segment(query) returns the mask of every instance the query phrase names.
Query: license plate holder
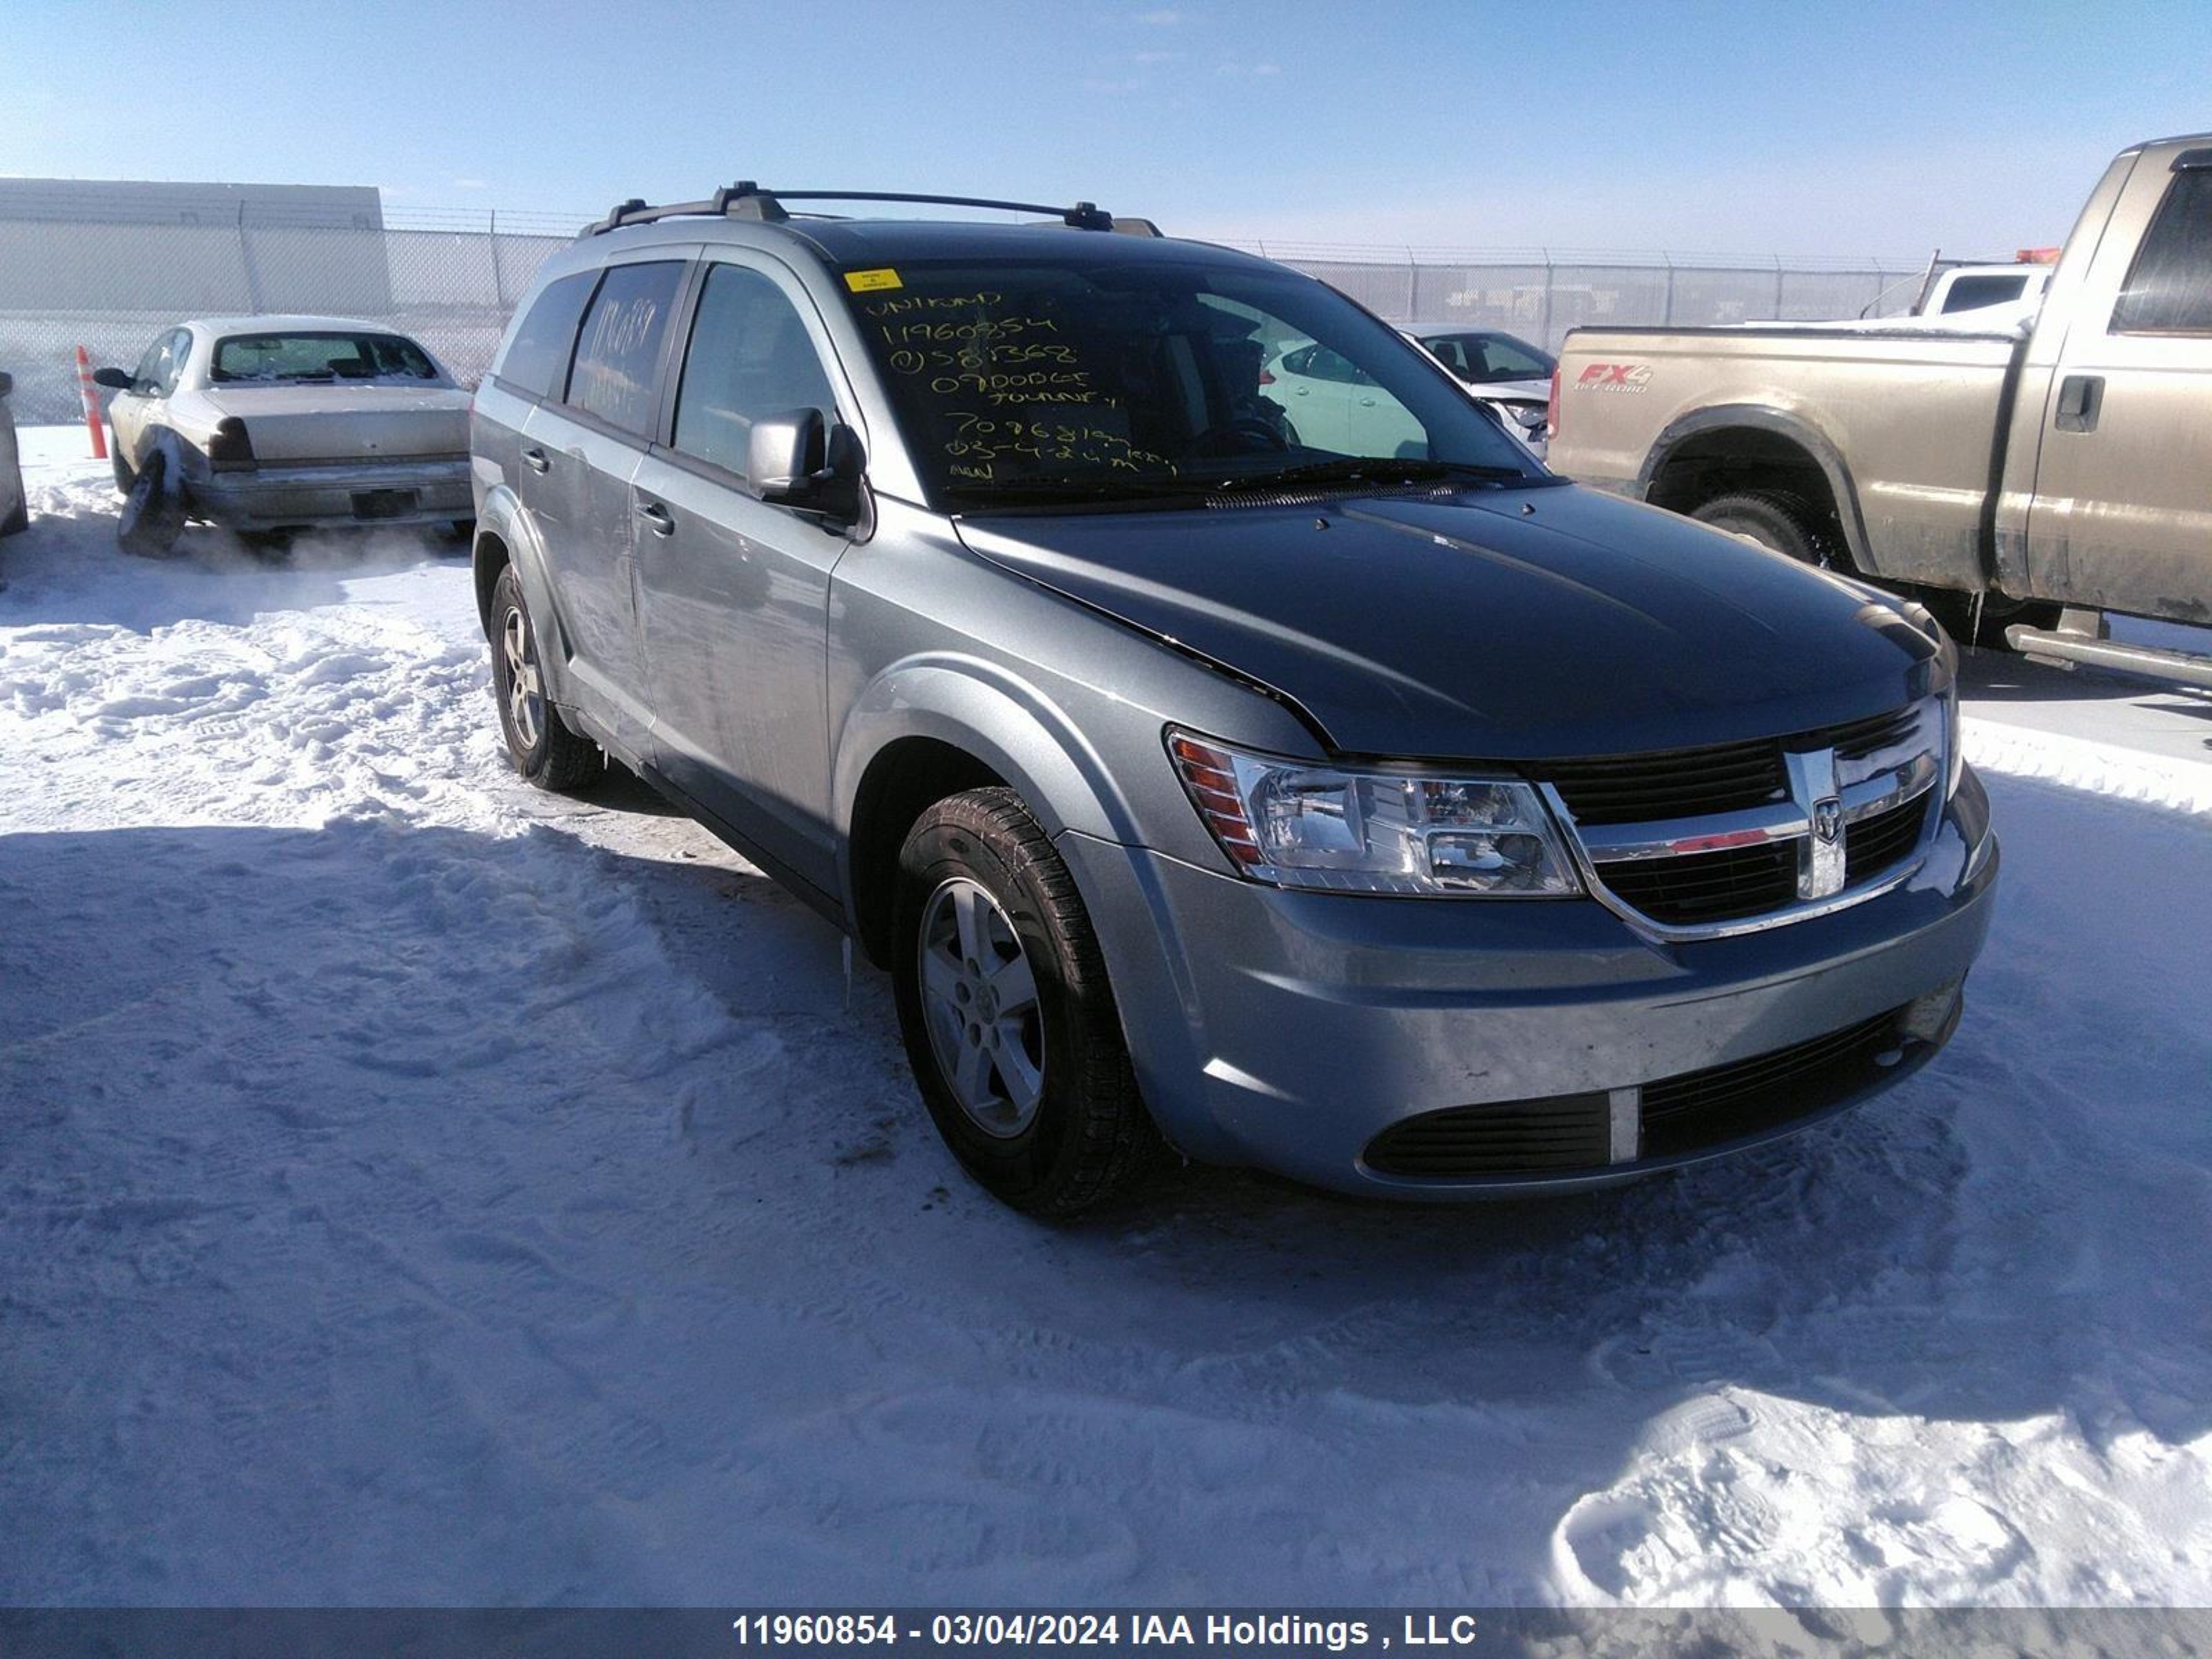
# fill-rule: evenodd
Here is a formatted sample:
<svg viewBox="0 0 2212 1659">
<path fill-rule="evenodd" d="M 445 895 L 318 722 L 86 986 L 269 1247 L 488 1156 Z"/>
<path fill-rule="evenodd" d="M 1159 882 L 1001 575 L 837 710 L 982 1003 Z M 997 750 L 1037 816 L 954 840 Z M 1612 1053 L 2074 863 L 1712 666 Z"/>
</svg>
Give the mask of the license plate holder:
<svg viewBox="0 0 2212 1659">
<path fill-rule="evenodd" d="M 416 510 L 418 499 L 417 492 L 410 489 L 380 489 L 354 492 L 351 495 L 352 514 L 356 520 L 388 520 L 403 516 Z"/>
</svg>

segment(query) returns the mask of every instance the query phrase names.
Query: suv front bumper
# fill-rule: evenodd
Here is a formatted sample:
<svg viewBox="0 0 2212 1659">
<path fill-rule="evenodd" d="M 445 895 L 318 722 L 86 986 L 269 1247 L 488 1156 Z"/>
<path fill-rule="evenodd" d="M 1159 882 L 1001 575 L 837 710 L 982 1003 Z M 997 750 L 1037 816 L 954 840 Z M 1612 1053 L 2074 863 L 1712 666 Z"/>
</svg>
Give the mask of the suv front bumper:
<svg viewBox="0 0 2212 1659">
<path fill-rule="evenodd" d="M 1981 786 L 1968 771 L 1917 873 L 1896 889 L 1829 915 L 1734 938 L 1674 944 L 1649 940 L 1595 902 L 1389 898 L 1285 890 L 1070 832 L 1059 842 L 1094 913 L 1142 1090 L 1164 1133 L 1194 1158 L 1261 1167 L 1337 1190 L 1425 1200 L 1607 1184 L 1787 1134 L 1880 1091 L 1934 1055 L 1956 1024 L 1960 988 L 1990 928 L 1998 860 Z M 1799 1090 L 1766 1115 L 1741 1109 L 1753 1066 L 1732 1073 L 1736 1108 L 1704 1137 L 1619 1119 L 1640 1111 L 1643 1085 L 1668 1082 L 1653 1097 L 1680 1102 L 1720 1067 L 1796 1053 L 1820 1058 L 1819 1042 L 1896 1016 L 1878 1068 L 1827 1068 L 1828 1086 Z M 1436 1176 L 1377 1169 L 1370 1152 L 1383 1132 L 1428 1114 L 1509 1103 L 1538 1109 L 1531 1133 L 1554 1138 L 1541 1166 Z M 1595 1098 L 1613 1124 L 1588 1161 L 1561 1164 L 1557 1126 Z"/>
</svg>

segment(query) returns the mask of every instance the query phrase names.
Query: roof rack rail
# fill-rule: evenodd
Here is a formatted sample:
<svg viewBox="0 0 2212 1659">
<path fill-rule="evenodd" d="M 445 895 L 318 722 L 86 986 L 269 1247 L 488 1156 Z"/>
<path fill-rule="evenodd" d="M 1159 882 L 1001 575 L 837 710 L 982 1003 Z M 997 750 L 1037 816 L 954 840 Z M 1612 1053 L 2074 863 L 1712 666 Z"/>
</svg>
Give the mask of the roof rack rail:
<svg viewBox="0 0 2212 1659">
<path fill-rule="evenodd" d="M 1057 222 L 1078 229 L 1160 234 L 1149 220 L 1117 220 L 1091 202 L 1079 202 L 1072 207 L 957 196 L 860 191 L 767 191 L 752 181 L 740 181 L 699 201 L 654 206 L 634 198 L 617 204 L 606 217 L 586 227 L 581 234 L 586 237 L 673 216 L 731 216 L 776 223 L 789 218 L 782 202 L 817 200 L 916 204 L 1050 215 Z"/>
</svg>

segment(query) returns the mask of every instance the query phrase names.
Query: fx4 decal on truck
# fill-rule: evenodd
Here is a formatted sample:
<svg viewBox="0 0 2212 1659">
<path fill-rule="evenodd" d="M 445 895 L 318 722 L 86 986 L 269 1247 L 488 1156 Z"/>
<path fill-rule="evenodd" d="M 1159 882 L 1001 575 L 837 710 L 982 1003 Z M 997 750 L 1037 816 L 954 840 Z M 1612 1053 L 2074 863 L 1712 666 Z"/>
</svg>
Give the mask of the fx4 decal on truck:
<svg viewBox="0 0 2212 1659">
<path fill-rule="evenodd" d="M 1591 362 L 1584 367 L 1573 383 L 1574 391 L 1592 390 L 1610 392 L 1641 392 L 1648 389 L 1653 372 L 1649 364 L 1635 363 Z"/>
</svg>

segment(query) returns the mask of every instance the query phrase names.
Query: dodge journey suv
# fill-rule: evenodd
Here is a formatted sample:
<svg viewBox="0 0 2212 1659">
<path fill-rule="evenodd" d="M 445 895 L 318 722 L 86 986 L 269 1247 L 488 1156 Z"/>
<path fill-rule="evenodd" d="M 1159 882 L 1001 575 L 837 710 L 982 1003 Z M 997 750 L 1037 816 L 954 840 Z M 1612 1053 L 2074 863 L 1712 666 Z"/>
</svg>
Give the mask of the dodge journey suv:
<svg viewBox="0 0 2212 1659">
<path fill-rule="evenodd" d="M 1425 354 L 1324 283 L 1265 261 L 1076 209 L 1009 204 L 1027 222 L 832 217 L 743 184 L 679 207 L 626 204 L 543 267 L 474 403 L 475 575 L 507 751 L 532 782 L 574 791 L 617 760 L 835 921 L 889 974 L 919 1091 L 949 1147 L 981 1184 L 1018 1207 L 1063 1216 L 1128 1188 L 1167 1150 L 1370 1195 L 1432 1199 L 1611 1182 L 1770 1139 L 1862 1100 L 1925 1062 L 1949 1036 L 1989 921 L 1998 860 L 1984 793 L 1960 756 L 1953 648 L 1917 606 L 1658 510 L 1582 490 L 1548 473 Z M 1356 372 L 1279 384 L 1267 366 L 1312 344 Z"/>
</svg>

